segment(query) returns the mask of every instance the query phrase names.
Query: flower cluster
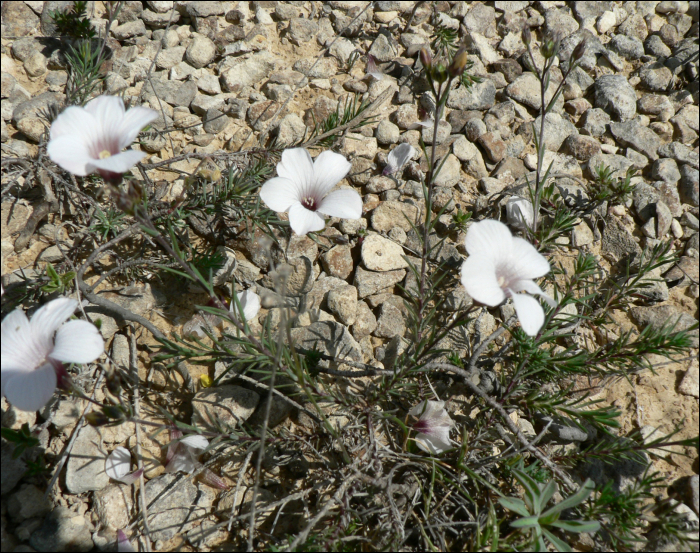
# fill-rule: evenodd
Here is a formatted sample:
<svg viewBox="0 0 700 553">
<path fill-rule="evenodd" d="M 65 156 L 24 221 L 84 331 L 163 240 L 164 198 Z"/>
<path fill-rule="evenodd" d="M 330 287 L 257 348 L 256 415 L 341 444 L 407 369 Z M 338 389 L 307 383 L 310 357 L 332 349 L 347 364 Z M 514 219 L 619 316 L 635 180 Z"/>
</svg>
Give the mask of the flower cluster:
<svg viewBox="0 0 700 553">
<path fill-rule="evenodd" d="M 26 411 L 36 411 L 48 402 L 57 387 L 67 375 L 62 363 L 89 363 L 98 358 L 104 351 L 104 341 L 96 327 L 87 321 L 73 320 L 63 324 L 73 313 L 78 305 L 76 299 L 58 298 L 39 308 L 30 321 L 22 310 L 16 309 L 6 316 L 1 325 L 2 347 L 1 354 L 2 394 L 15 408 Z"/>
</svg>

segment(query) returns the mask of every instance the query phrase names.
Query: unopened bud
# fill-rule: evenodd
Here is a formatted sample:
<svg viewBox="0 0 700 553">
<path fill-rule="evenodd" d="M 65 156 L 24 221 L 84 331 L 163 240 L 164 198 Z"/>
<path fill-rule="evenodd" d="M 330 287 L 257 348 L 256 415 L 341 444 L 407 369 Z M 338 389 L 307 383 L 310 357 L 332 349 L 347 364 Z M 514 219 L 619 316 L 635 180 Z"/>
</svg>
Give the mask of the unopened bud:
<svg viewBox="0 0 700 553">
<path fill-rule="evenodd" d="M 430 51 L 426 48 L 421 48 L 420 53 L 420 59 L 422 64 L 424 68 L 428 69 L 431 67 L 432 63 L 432 57 Z"/>
<path fill-rule="evenodd" d="M 542 56 L 546 59 L 552 58 L 558 53 L 560 41 L 557 36 L 548 36 L 543 42 L 540 49 Z"/>
<path fill-rule="evenodd" d="M 461 76 L 465 69 L 468 61 L 467 53 L 465 48 L 460 48 L 455 54 L 449 67 L 449 72 L 450 76 L 454 78 Z"/>
<path fill-rule="evenodd" d="M 583 40 L 582 41 L 578 43 L 578 44 L 573 51 L 572 56 L 572 61 L 576 61 L 580 60 L 583 56 L 585 52 L 586 46 L 586 42 L 587 41 Z"/>
<path fill-rule="evenodd" d="M 443 83 L 447 80 L 448 76 L 448 71 L 446 66 L 442 63 L 438 63 L 437 65 L 433 66 L 432 71 L 432 75 L 434 80 L 439 83 Z"/>
<path fill-rule="evenodd" d="M 522 39 L 525 45 L 528 46 L 531 42 L 532 38 L 532 34 L 529 26 L 527 26 L 523 29 L 522 34 Z"/>
<path fill-rule="evenodd" d="M 102 413 L 97 411 L 93 411 L 85 415 L 85 418 L 88 423 L 89 424 L 94 427 L 104 426 L 110 422 L 108 418 Z"/>
<path fill-rule="evenodd" d="M 103 412 L 106 417 L 112 420 L 124 420 L 124 413 L 120 407 L 116 406 L 107 405 L 102 407 Z"/>
</svg>

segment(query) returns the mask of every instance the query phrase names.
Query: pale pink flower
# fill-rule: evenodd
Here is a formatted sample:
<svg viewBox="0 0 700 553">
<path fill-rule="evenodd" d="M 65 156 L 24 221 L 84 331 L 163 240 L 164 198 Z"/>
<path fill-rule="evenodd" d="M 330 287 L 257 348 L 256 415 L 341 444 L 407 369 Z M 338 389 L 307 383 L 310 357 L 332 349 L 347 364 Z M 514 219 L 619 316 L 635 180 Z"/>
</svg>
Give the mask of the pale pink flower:
<svg viewBox="0 0 700 553">
<path fill-rule="evenodd" d="M 367 58 L 366 73 L 364 78 L 370 77 L 375 80 L 380 80 L 384 78 L 384 73 L 378 68 L 375 57 L 368 53 Z"/>
<path fill-rule="evenodd" d="M 143 468 L 130 473 L 131 465 L 131 454 L 128 449 L 122 446 L 118 446 L 113 452 L 109 454 L 105 461 L 105 472 L 110 478 L 124 483 L 130 485 L 137 481 L 143 472 Z"/>
<path fill-rule="evenodd" d="M 546 275 L 550 270 L 549 262 L 529 243 L 520 237 L 513 237 L 507 226 L 495 220 L 488 219 L 471 225 L 467 233 L 465 244 L 469 256 L 461 268 L 461 281 L 468 293 L 474 300 L 489 306 L 497 306 L 508 297 L 512 298 L 518 318 L 526 335 L 535 336 L 544 323 L 544 311 L 536 299 L 526 294 L 516 293 L 523 291 L 541 296 L 551 305 L 556 305 L 556 301 L 542 291 L 532 279 Z"/>
<path fill-rule="evenodd" d="M 67 171 L 78 176 L 85 176 L 96 171 L 107 180 L 117 180 L 134 165 L 143 159 L 146 153 L 133 150 L 121 151 L 133 142 L 140 131 L 158 117 L 157 111 L 142 107 L 133 107 L 125 111 L 122 98 L 114 96 L 100 96 L 87 103 L 85 107 L 71 106 L 64 110 L 56 119 L 51 126 L 47 152 L 51 160 Z"/>
<path fill-rule="evenodd" d="M 117 531 L 117 551 L 127 553 L 135 552 L 136 551 L 124 532 L 120 528 Z"/>
<path fill-rule="evenodd" d="M 244 317 L 246 321 L 252 320 L 258 313 L 261 307 L 261 301 L 260 296 L 251 290 L 246 290 L 241 293 L 236 293 L 237 297 L 242 309 Z M 232 297 L 229 308 L 230 312 L 236 316 L 237 316 L 239 312 Z"/>
<path fill-rule="evenodd" d="M 387 157 L 387 163 L 382 173 L 385 176 L 392 174 L 403 168 L 406 163 L 412 158 L 416 151 L 409 143 L 402 143 L 392 150 Z"/>
<path fill-rule="evenodd" d="M 209 441 L 201 435 L 193 434 L 183 438 L 180 430 L 175 427 L 171 427 L 170 432 L 171 443 L 168 447 L 168 451 L 166 457 L 166 463 L 165 472 L 171 473 L 172 472 L 182 471 L 190 474 L 201 465 L 197 458 L 198 455 L 197 451 L 206 449 L 209 445 Z"/>
<path fill-rule="evenodd" d="M 534 210 L 531 202 L 524 198 L 514 196 L 509 199 L 506 204 L 506 210 L 508 223 L 515 228 L 522 230 L 532 227 L 534 216 Z"/>
<path fill-rule="evenodd" d="M 413 426 L 418 433 L 415 439 L 417 446 L 422 450 L 428 453 L 435 454 L 439 454 L 453 447 L 452 441 L 449 437 L 449 432 L 455 425 L 444 406 L 444 401 L 424 400 L 409 411 L 409 414 L 419 419 Z"/>
<path fill-rule="evenodd" d="M 278 177 L 268 180 L 263 186 L 260 192 L 260 197 L 269 208 L 278 212 L 288 212 L 291 228 L 299 235 L 322 230 L 325 226 L 324 215 L 350 219 L 359 219 L 362 214 L 362 200 L 359 194 L 351 189 L 340 189 L 331 191 L 349 172 L 351 165 L 342 155 L 329 151 L 322 152 L 314 162 L 306 149 L 299 148 L 285 150 L 277 167 Z"/>
<path fill-rule="evenodd" d="M 62 363 L 89 363 L 98 358 L 104 351 L 104 341 L 96 327 L 86 321 L 74 320 L 64 323 L 73 313 L 78 305 L 76 299 L 58 298 L 41 307 L 29 321 L 22 310 L 16 309 L 6 316 L 1 325 L 2 346 L 1 353 L 2 394 L 17 410 L 36 411 L 46 404 L 52 396 L 58 381 L 57 371 L 65 372 Z"/>
</svg>

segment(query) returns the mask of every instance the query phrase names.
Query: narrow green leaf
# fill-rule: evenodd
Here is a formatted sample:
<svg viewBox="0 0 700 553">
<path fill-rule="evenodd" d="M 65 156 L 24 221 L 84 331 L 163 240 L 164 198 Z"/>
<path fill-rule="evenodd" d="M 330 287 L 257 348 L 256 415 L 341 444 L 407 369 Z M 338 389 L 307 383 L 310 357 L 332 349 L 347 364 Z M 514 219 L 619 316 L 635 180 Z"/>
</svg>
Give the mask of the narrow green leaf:
<svg viewBox="0 0 700 553">
<path fill-rule="evenodd" d="M 570 520 L 565 521 L 559 520 L 551 523 L 551 526 L 570 532 L 577 533 L 592 533 L 597 532 L 600 528 L 600 523 L 597 521 L 592 521 Z"/>
<path fill-rule="evenodd" d="M 510 523 L 511 527 L 516 528 L 522 528 L 539 527 L 539 522 L 537 516 L 531 516 L 515 520 Z"/>
<path fill-rule="evenodd" d="M 572 551 L 572 548 L 565 542 L 550 532 L 546 529 L 543 529 L 543 534 L 552 544 L 559 552 L 567 553 Z"/>
<path fill-rule="evenodd" d="M 498 498 L 498 502 L 505 508 L 518 514 L 524 517 L 531 516 L 524 502 L 518 498 L 505 497 L 503 498 Z"/>
</svg>

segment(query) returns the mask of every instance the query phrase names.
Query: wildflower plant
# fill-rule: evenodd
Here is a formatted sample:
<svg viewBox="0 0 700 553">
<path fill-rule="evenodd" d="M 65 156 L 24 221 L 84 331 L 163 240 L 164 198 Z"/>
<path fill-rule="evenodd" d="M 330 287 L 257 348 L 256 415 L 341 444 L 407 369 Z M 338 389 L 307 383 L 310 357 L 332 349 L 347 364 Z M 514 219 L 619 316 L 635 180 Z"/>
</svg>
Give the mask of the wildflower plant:
<svg viewBox="0 0 700 553">
<path fill-rule="evenodd" d="M 478 204 L 461 206 L 451 217 L 435 203 L 436 182 L 447 158 L 437 146 L 438 127 L 453 89 L 471 83 L 468 54 L 457 42 L 457 33 L 438 26 L 432 48 L 421 49 L 413 78 L 430 89 L 436 109 L 422 123 L 433 127 L 432 143 L 394 147 L 380 172 L 402 181 L 402 168 L 417 156 L 422 164 L 420 218 L 401 221 L 406 275 L 391 294 L 372 294 L 373 305 L 405 322 L 405 332 L 375 343 L 366 335 L 356 350 L 345 325 L 324 318 L 334 290 L 317 289 L 313 247 L 327 257 L 339 243 L 355 254 L 369 234 L 364 228 L 340 237 L 324 216 L 355 220 L 363 216 L 363 200 L 355 189 L 337 188 L 352 166 L 344 156 L 329 150 L 344 133 L 373 122 L 372 103 L 355 98 L 319 124 L 295 147 L 283 150 L 272 144 L 239 152 L 189 153 L 144 163 L 142 152 L 124 151 L 156 114 L 104 96 L 67 109 L 54 123 L 48 156 L 84 184 L 89 173 L 104 181 L 126 181 L 82 222 L 96 245 L 74 244 L 74 291 L 68 278 L 61 292 L 74 293 L 154 337 L 143 346 L 130 329 L 129 365 L 101 369 L 106 401 L 79 396 L 93 405 L 85 420 L 95 426 L 133 423 L 139 431 L 171 432 L 164 464 L 224 491 L 231 480 L 233 504 L 211 528 L 225 531 L 239 549 L 517 550 L 570 549 L 576 534 L 589 533 L 605 547 L 626 546 L 651 528 L 682 537 L 665 503 L 656 520 L 645 504 L 659 481 L 641 476 L 632 490 L 621 491 L 580 477 L 584 464 L 633 457 L 646 465 L 656 449 L 692 445 L 672 433 L 646 443 L 637 435 L 619 436 L 620 412 L 585 390 L 574 394 L 574 385 L 596 378 L 606 385 L 652 367 L 649 354 L 676 358 L 686 354 L 692 338 L 672 322 L 637 333 L 617 328 L 611 313 L 638 303 L 652 272 L 672 262 L 671 245 L 656 245 L 622 272 L 605 271 L 591 252 L 566 250 L 573 264 L 564 267 L 555 252 L 568 246 L 556 242 L 564 230 L 632 189 L 632 177 L 616 181 L 602 169 L 588 205 L 566 205 L 549 172 L 542 173 L 544 126 L 535 135 L 538 165 L 531 197 L 492 202 L 487 217 Z M 87 363 L 101 355 L 104 343 L 82 339 L 80 355 L 64 343 L 69 330 L 81 322 L 81 337 L 96 335 L 85 320 L 65 322 L 78 303 L 64 298 L 50 324 L 43 324 L 50 302 L 29 319 L 17 310 L 3 319 L 3 393 L 14 406 L 38 409 L 57 387 L 53 361 Z M 202 321 L 196 332 L 164 331 L 150 319 L 106 299 L 96 290 L 137 270 L 176 297 L 197 290 L 195 311 Z M 192 422 L 193 399 L 201 382 L 208 389 L 233 384 L 254 390 L 262 399 L 245 424 L 230 425 L 216 418 L 206 425 Z M 225 261 L 214 252 L 223 244 L 237 244 L 251 260 L 223 285 L 214 278 Z M 167 192 L 148 178 L 150 170 L 166 170 L 189 156 L 203 162 Z M 130 479 L 131 451 L 118 449 L 108 462 L 109 475 Z M 536 71 L 546 91 L 559 43 L 545 39 L 542 52 L 547 64 Z M 142 362 L 175 378 L 165 386 L 144 382 L 138 369 Z M 551 435 L 554 426 L 586 435 L 570 448 L 562 448 Z M 621 507 L 647 516 L 647 528 L 620 513 Z M 208 372 L 192 378 L 189 363 L 205 367 Z M 56 290 L 22 296 L 35 301 Z M 25 393 L 27 377 L 41 384 Z M 372 360 L 364 364 L 363 348 L 372 349 Z M 81 145 L 69 152 L 64 136 Z M 147 520 L 133 522 L 147 536 Z M 291 412 L 293 424 L 274 420 Z M 28 436 L 15 437 L 15 443 L 27 447 Z M 67 178 L 55 186 L 73 191 Z M 136 165 L 143 180 L 126 172 Z M 448 242 L 459 235 L 461 251 Z M 583 55 L 577 47 L 570 68 Z M 520 420 L 532 421 L 534 436 Z M 305 518 L 284 520 L 291 511 Z M 268 501 L 272 489 L 283 499 Z M 102 268 L 109 254 L 115 266 Z M 585 341 L 605 332 L 605 339 Z"/>
</svg>

